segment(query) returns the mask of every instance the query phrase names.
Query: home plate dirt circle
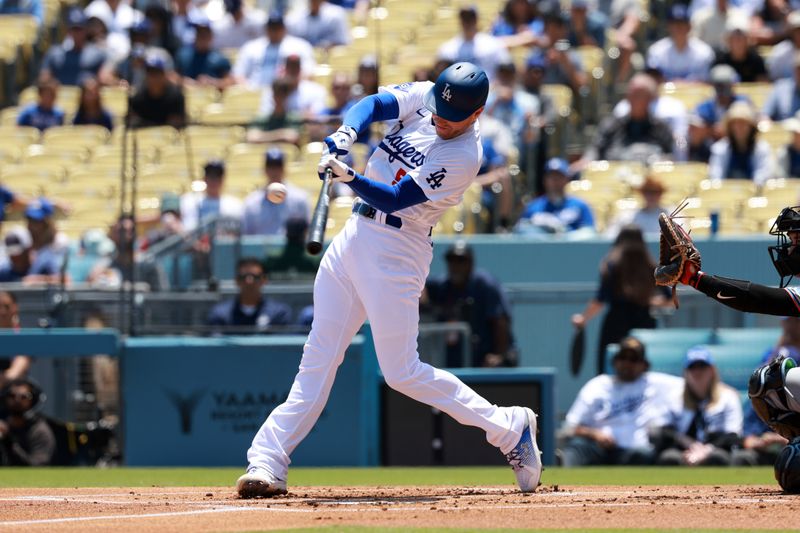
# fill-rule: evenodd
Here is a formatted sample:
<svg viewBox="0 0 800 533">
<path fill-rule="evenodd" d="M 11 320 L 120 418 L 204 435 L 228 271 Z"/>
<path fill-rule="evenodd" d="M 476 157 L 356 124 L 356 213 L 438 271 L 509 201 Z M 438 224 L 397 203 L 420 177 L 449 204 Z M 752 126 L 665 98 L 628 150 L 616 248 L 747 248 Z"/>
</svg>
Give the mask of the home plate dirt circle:
<svg viewBox="0 0 800 533">
<path fill-rule="evenodd" d="M 112 526 L 115 533 L 242 531 L 337 525 L 357 525 L 381 527 L 558 528 L 701 528 L 730 529 L 753 528 L 786 530 L 796 524 L 796 511 L 800 496 L 784 495 L 774 486 L 542 486 L 535 494 L 522 494 L 509 487 L 293 487 L 287 496 L 258 500 L 238 500 L 231 488 L 152 487 L 148 488 L 0 489 L 0 531 L 108 531 Z"/>
</svg>

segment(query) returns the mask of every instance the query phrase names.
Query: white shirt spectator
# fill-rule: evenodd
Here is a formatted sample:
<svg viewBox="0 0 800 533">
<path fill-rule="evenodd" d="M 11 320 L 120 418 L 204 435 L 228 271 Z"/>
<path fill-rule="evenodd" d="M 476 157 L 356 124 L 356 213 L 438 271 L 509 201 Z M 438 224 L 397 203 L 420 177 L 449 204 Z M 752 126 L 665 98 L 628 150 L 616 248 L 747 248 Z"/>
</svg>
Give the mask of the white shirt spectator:
<svg viewBox="0 0 800 533">
<path fill-rule="evenodd" d="M 286 104 L 288 113 L 298 113 L 304 116 L 317 116 L 327 107 L 328 93 L 325 87 L 315 82 L 307 80 L 301 80 L 297 88 L 289 97 Z M 274 108 L 274 101 L 271 87 L 268 87 L 263 90 L 259 114 L 261 116 L 267 116 L 271 115 Z"/>
<path fill-rule="evenodd" d="M 294 10 L 286 16 L 286 27 L 290 34 L 306 40 L 314 47 L 328 47 L 338 45 L 345 45 L 350 43 L 350 30 L 346 11 L 341 7 L 323 1 L 316 16 L 310 14 L 308 7 Z"/>
<path fill-rule="evenodd" d="M 212 216 L 219 215 L 228 218 L 241 219 L 244 210 L 243 204 L 239 199 L 229 195 L 223 195 L 219 198 L 208 198 L 205 193 L 195 192 L 182 194 L 180 201 L 181 220 L 185 231 L 191 231 L 195 229 L 203 222 Z"/>
<path fill-rule="evenodd" d="M 729 0 L 729 7 L 735 7 L 741 10 L 749 17 L 761 12 L 764 6 L 764 0 Z M 717 0 L 692 0 L 689 6 L 689 10 L 692 15 L 706 8 L 714 8 Z"/>
<path fill-rule="evenodd" d="M 660 69 L 666 79 L 670 81 L 680 80 L 693 81 L 706 81 L 709 75 L 709 71 L 716 56 L 711 47 L 695 37 L 690 37 L 684 50 L 678 50 L 671 38 L 665 37 L 652 45 L 649 49 L 647 55 L 647 65 Z"/>
<path fill-rule="evenodd" d="M 773 47 L 766 61 L 767 69 L 770 79 L 774 81 L 784 78 L 791 78 L 794 76 L 795 64 L 795 56 L 798 50 L 789 38 L 779 43 Z"/>
<path fill-rule="evenodd" d="M 144 19 L 144 15 L 123 0 L 114 12 L 106 0 L 94 0 L 85 8 L 84 13 L 87 19 L 93 17 L 103 21 L 108 31 L 105 47 L 109 59 L 114 62 L 123 60 L 130 53 L 130 40 L 129 29 Z"/>
<path fill-rule="evenodd" d="M 741 399 L 737 391 L 722 383 L 720 389 L 720 398 L 710 406 L 708 400 L 699 403 L 698 407 L 703 411 L 703 423 L 697 438 L 703 442 L 708 434 L 719 433 L 733 433 L 741 436 L 743 429 L 743 415 Z M 696 413 L 687 409 L 684 402 L 684 392 L 682 388 L 673 392 L 670 398 L 672 407 L 668 424 L 674 427 L 682 434 L 687 434 L 694 418 Z"/>
<path fill-rule="evenodd" d="M 652 447 L 648 434 L 648 429 L 664 426 L 670 415 L 670 404 L 666 399 L 672 396 L 675 390 L 683 390 L 683 379 L 678 377 L 656 372 L 646 372 L 635 382 L 622 382 L 614 376 L 605 374 L 593 378 L 583 386 L 566 416 L 566 428 L 584 426 L 601 430 L 604 434 L 612 436 L 619 447 L 625 449 L 647 449 Z"/>
<path fill-rule="evenodd" d="M 286 184 L 287 192 L 284 202 L 280 204 L 271 203 L 267 198 L 265 190 L 261 189 L 250 194 L 246 198 L 244 204 L 244 213 L 242 219 L 241 235 L 285 235 L 287 220 L 294 218 L 300 218 L 310 221 L 310 210 L 308 196 L 306 192 L 290 184 Z"/>
<path fill-rule="evenodd" d="M 287 57 L 291 55 L 300 55 L 303 75 L 308 78 L 313 74 L 316 64 L 313 54 L 313 49 L 307 41 L 287 34 L 279 44 L 271 44 L 265 36 L 249 41 L 241 48 L 232 71 L 234 77 L 246 79 L 247 84 L 253 88 L 266 87 L 270 86 L 278 71 L 279 66 L 284 65 Z"/>
<path fill-rule="evenodd" d="M 478 32 L 472 41 L 466 41 L 462 35 L 458 35 L 442 44 L 438 51 L 438 58 L 454 62 L 468 61 L 480 66 L 490 78 L 494 77 L 497 68 L 501 63 L 509 61 L 511 57 L 508 51 L 501 41 L 489 34 Z"/>
<path fill-rule="evenodd" d="M 691 18 L 692 35 L 696 37 L 710 46 L 714 49 L 721 49 L 725 46 L 726 30 L 726 26 L 731 19 L 747 19 L 748 15 L 744 10 L 729 6 L 724 14 L 722 13 L 714 6 L 702 8 L 693 14 Z"/>
<path fill-rule="evenodd" d="M 264 35 L 267 16 L 262 10 L 243 8 L 245 9 L 243 18 L 237 23 L 234 19 L 232 14 L 227 13 L 219 20 L 215 22 L 212 26 L 214 37 L 214 48 L 219 50 L 229 48 L 240 48 L 248 42 L 259 38 Z"/>
<path fill-rule="evenodd" d="M 772 151 L 769 144 L 763 140 L 757 140 L 754 151 L 751 157 L 752 170 L 753 174 L 752 179 L 755 184 L 760 187 L 765 183 L 767 179 L 773 177 L 774 167 Z M 723 138 L 711 145 L 711 155 L 709 161 L 709 178 L 713 180 L 726 179 L 731 157 L 733 151 L 728 138 Z"/>
</svg>

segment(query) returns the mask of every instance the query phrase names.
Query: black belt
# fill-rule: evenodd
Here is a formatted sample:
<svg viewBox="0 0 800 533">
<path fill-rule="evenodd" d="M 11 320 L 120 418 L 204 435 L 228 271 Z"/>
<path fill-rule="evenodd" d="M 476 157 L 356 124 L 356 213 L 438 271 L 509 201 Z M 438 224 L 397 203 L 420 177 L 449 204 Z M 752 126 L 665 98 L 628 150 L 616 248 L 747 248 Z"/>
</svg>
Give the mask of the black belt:
<svg viewBox="0 0 800 533">
<path fill-rule="evenodd" d="M 361 202 L 353 202 L 352 212 L 373 220 L 377 217 L 378 210 L 368 204 Z M 402 219 L 396 216 L 387 213 L 385 216 L 385 224 L 394 227 L 398 229 L 402 228 Z"/>
</svg>

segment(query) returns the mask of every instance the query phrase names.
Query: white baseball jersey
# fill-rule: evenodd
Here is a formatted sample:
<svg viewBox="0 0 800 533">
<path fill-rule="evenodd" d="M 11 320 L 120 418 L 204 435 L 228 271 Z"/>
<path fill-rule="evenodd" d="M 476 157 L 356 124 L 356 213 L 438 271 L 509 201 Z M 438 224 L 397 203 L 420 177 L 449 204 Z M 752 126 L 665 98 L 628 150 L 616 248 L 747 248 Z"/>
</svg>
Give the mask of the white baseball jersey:
<svg viewBox="0 0 800 533">
<path fill-rule="evenodd" d="M 629 383 L 621 382 L 613 376 L 605 374 L 593 378 L 582 387 L 566 418 L 566 425 L 571 428 L 579 425 L 598 429 L 613 437 L 619 446 L 626 449 L 639 448 L 647 448 L 651 446 L 648 435 L 648 428 L 662 426 L 669 420 L 670 402 L 675 390 L 683 390 L 683 378 L 656 372 L 646 372 L 636 381 Z"/>
<path fill-rule="evenodd" d="M 743 429 L 743 415 L 741 399 L 737 391 L 726 385 L 721 385 L 720 396 L 717 402 L 710 404 L 706 401 L 701 403 L 700 407 L 703 413 L 703 422 L 698 429 L 698 439 L 703 440 L 710 434 L 717 433 L 735 433 L 741 436 Z M 677 388 L 670 399 L 672 405 L 668 424 L 673 426 L 680 432 L 686 435 L 695 417 L 695 412 L 686 408 L 684 402 L 684 388 Z"/>
<path fill-rule="evenodd" d="M 455 139 L 443 140 L 437 136 L 431 114 L 423 105 L 423 97 L 433 86 L 433 82 L 419 82 L 379 88 L 381 92 L 389 92 L 395 96 L 399 105 L 399 118 L 388 125 L 388 132 L 369 159 L 365 172 L 366 177 L 377 182 L 395 184 L 408 174 L 420 186 L 429 201 L 397 211 L 394 215 L 429 226 L 434 226 L 447 208 L 460 204 L 464 193 L 477 175 L 482 157 L 482 150 L 478 123 Z"/>
</svg>

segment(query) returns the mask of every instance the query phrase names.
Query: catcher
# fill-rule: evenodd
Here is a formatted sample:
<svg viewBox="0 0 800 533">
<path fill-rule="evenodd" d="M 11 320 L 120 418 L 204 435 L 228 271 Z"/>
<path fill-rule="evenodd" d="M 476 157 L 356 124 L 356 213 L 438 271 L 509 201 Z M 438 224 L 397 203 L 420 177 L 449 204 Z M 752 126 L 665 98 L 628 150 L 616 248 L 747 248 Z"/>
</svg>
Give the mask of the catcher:
<svg viewBox="0 0 800 533">
<path fill-rule="evenodd" d="M 701 256 L 687 232 L 676 221 L 684 204 L 669 215 L 661 214 L 659 220 L 661 228 L 660 260 L 655 272 L 656 284 L 673 287 L 673 297 L 677 308 L 676 283 L 688 285 L 727 306 L 741 311 L 784 316 L 800 316 L 800 288 L 787 286 L 794 276 L 800 274 L 800 206 L 787 207 L 782 210 L 769 231 L 770 235 L 777 236 L 777 244 L 768 248 L 773 263 L 781 278 L 780 288 L 769 287 L 745 281 L 706 274 L 701 269 Z M 774 360 L 756 369 L 750 378 L 748 395 L 758 416 L 775 431 L 790 441 L 780 454 L 775 464 L 775 477 L 785 492 L 800 493 L 800 370 L 792 357 L 780 356 Z"/>
</svg>

